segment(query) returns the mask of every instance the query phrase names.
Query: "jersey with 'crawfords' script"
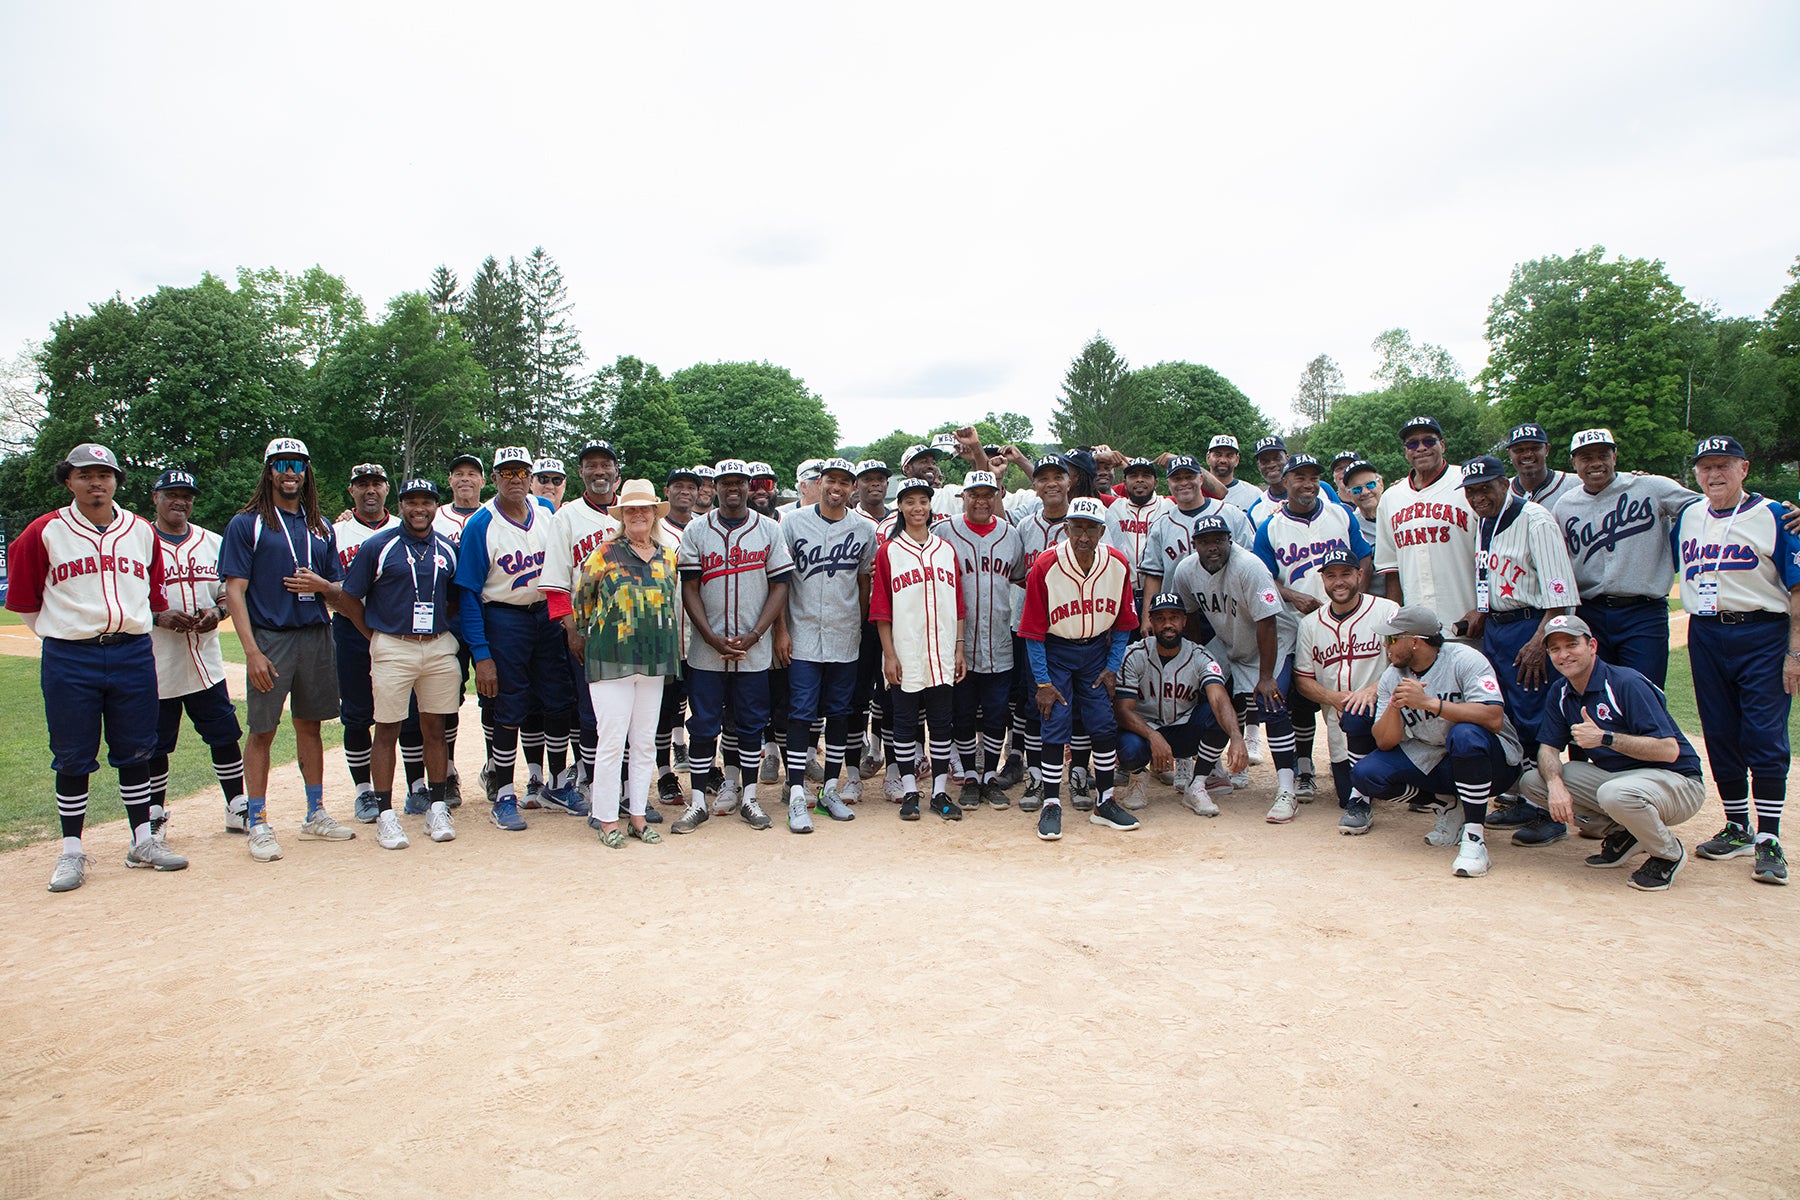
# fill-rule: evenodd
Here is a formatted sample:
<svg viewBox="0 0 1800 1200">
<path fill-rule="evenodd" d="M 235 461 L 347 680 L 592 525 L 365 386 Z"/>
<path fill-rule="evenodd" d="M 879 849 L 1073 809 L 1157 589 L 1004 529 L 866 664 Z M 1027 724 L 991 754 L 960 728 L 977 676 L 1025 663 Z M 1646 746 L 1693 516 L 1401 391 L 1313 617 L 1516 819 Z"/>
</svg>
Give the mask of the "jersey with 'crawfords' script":
<svg viewBox="0 0 1800 1200">
<path fill-rule="evenodd" d="M 483 603 L 528 607 L 543 600 L 540 585 L 550 527 L 550 514 L 540 505 L 527 501 L 523 523 L 501 512 L 496 505 L 485 506 L 465 522 L 458 546 L 458 558 L 455 585 L 479 594 Z"/>
<path fill-rule="evenodd" d="M 1039 555 L 1027 573 L 1019 636 L 1029 640 L 1044 641 L 1049 637 L 1071 640 L 1085 640 L 1116 632 L 1128 632 L 1138 627 L 1130 567 L 1118 551 L 1102 543 L 1095 550 L 1092 566 L 1084 571 L 1073 547 L 1066 543 Z"/>
<path fill-rule="evenodd" d="M 863 626 L 862 579 L 872 573 L 879 537 L 867 521 L 853 519 L 848 513 L 837 519 L 826 517 L 817 503 L 793 509 L 781 523 L 781 532 L 793 561 L 786 615 L 794 659 L 812 663 L 853 663 L 859 656 Z"/>
<path fill-rule="evenodd" d="M 1310 514 L 1296 515 L 1287 503 L 1277 504 L 1257 530 L 1254 551 L 1281 584 L 1324 602 L 1327 596 L 1316 565 L 1326 552 L 1338 549 L 1346 550 L 1359 561 L 1373 554 L 1352 511 L 1318 498 Z"/>
<path fill-rule="evenodd" d="M 34 519 L 11 545 L 7 607 L 10 611 L 35 614 L 38 637 L 80 641 L 110 633 L 143 634 L 151 630 L 154 614 L 166 610 L 162 557 L 150 522 L 115 506 L 113 519 L 104 530 L 98 528 L 73 504 Z"/>
<path fill-rule="evenodd" d="M 1416 486 L 1411 473 L 1384 491 L 1378 507 L 1374 570 L 1397 573 L 1406 605 L 1423 605 L 1434 611 L 1447 628 L 1475 608 L 1474 564 L 1476 518 L 1460 486 L 1461 470 L 1447 463 L 1440 474 L 1430 481 Z"/>
<path fill-rule="evenodd" d="M 185 534 L 178 538 L 157 530 L 157 540 L 161 554 L 165 591 L 170 610 L 193 616 L 216 610 L 225 592 L 219 569 L 220 536 L 190 523 Z M 155 626 L 150 632 L 157 669 L 159 698 L 177 698 L 213 687 L 225 678 L 218 629 L 202 633 L 184 633 Z"/>
<path fill-rule="evenodd" d="M 785 580 L 792 570 L 792 560 L 778 522 L 749 510 L 740 522 L 728 522 L 717 509 L 691 520 L 684 530 L 678 552 L 678 566 L 683 580 L 697 579 L 709 627 L 719 639 L 746 636 L 753 632 L 774 582 Z M 740 661 L 728 663 L 690 626 L 687 665 L 700 670 L 756 672 L 770 670 L 773 652 L 772 637 L 759 638 Z"/>
<path fill-rule="evenodd" d="M 954 683 L 958 623 L 964 614 L 956 551 L 948 541 L 930 532 L 922 544 L 904 532 L 884 542 L 876 556 L 870 603 L 870 620 L 890 622 L 892 643 L 902 670 L 901 690 L 909 693 Z"/>
<path fill-rule="evenodd" d="M 933 531 L 950 543 L 956 552 L 963 600 L 965 655 L 969 672 L 989 674 L 1013 670 L 1012 628 L 1027 571 L 1018 532 L 1010 523 L 1000 518 L 985 526 L 976 526 L 964 515 L 938 525 Z"/>
<path fill-rule="evenodd" d="M 1293 610 L 1281 602 L 1271 572 L 1254 553 L 1233 544 L 1228 559 L 1216 574 L 1205 569 L 1197 555 L 1191 555 L 1179 565 L 1166 589 L 1179 594 L 1187 611 L 1204 613 L 1215 631 L 1215 642 L 1208 650 L 1231 669 L 1234 693 L 1252 692 L 1260 676 L 1260 649 L 1256 627 L 1261 619 L 1274 618 L 1277 642 L 1273 671 L 1278 673 L 1284 660 L 1294 652 L 1297 624 Z"/>
<path fill-rule="evenodd" d="M 1717 582 L 1716 613 L 1761 611 L 1788 614 L 1790 588 L 1800 583 L 1800 540 L 1785 530 L 1781 505 L 1751 492 L 1732 510 L 1718 513 L 1702 498 L 1684 508 L 1671 530 L 1671 544 L 1677 563 L 1683 608 L 1691 614 L 1701 613 L 1700 590 L 1703 583 Z"/>
<path fill-rule="evenodd" d="M 1566 488 L 1557 497 L 1552 512 L 1560 526 L 1580 594 L 1588 602 L 1602 596 L 1665 598 L 1675 571 L 1668 531 L 1684 507 L 1700 497 L 1667 477 L 1619 471 L 1601 491 L 1592 494 L 1581 486 Z"/>
<path fill-rule="evenodd" d="M 547 601 L 550 618 L 559 619 L 571 611 L 571 596 L 578 581 L 577 571 L 595 549 L 619 532 L 619 523 L 601 507 L 592 503 L 584 492 L 580 497 L 566 504 L 550 516 L 539 586 Z"/>
<path fill-rule="evenodd" d="M 1143 552 L 1151 530 L 1157 520 L 1175 507 L 1168 497 L 1153 495 L 1146 504 L 1139 505 L 1127 496 L 1119 498 L 1107 511 L 1105 541 L 1123 554 L 1135 572 L 1143 561 Z"/>
<path fill-rule="evenodd" d="M 1132 644 L 1124 658 L 1119 681 L 1119 694 L 1136 696 L 1136 714 L 1151 728 L 1161 729 L 1182 723 L 1204 699 L 1205 686 L 1219 686 L 1229 693 L 1230 687 L 1225 671 L 1203 648 L 1184 638 L 1173 656 L 1164 658 L 1155 639 L 1147 637 Z"/>
<path fill-rule="evenodd" d="M 1351 693 L 1376 683 L 1387 664 L 1384 639 L 1375 631 L 1399 609 L 1392 601 L 1364 594 L 1350 612 L 1339 616 L 1328 602 L 1299 620 L 1294 675 L 1313 678 L 1321 687 Z"/>
</svg>

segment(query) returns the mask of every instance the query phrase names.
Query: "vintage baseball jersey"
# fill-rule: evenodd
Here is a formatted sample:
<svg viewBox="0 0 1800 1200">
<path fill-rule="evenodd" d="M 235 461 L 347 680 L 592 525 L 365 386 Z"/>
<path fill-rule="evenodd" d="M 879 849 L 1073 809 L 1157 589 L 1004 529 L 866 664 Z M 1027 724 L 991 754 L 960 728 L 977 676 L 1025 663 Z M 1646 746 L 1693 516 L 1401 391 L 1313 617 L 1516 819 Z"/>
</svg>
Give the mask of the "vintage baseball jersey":
<svg viewBox="0 0 1800 1200">
<path fill-rule="evenodd" d="M 580 497 L 566 504 L 549 517 L 544 549 L 543 572 L 539 579 L 539 588 L 551 602 L 550 616 L 559 618 L 569 611 L 568 604 L 577 581 L 577 569 L 597 547 L 620 531 L 619 522 L 601 507 L 592 503 L 584 492 Z"/>
<path fill-rule="evenodd" d="M 1285 490 L 1280 497 L 1265 489 L 1259 493 L 1258 498 L 1247 510 L 1248 521 L 1253 529 L 1258 528 L 1284 505 L 1287 497 Z M 1329 481 L 1320 481 L 1319 502 L 1344 508 L 1352 512 L 1355 508 L 1340 497 Z"/>
<path fill-rule="evenodd" d="M 1417 678 L 1428 696 L 1449 703 L 1479 703 L 1503 706 L 1502 690 L 1493 668 L 1481 651 L 1460 643 L 1445 641 L 1433 663 L 1422 676 L 1390 664 L 1379 677 L 1376 716 L 1378 720 L 1391 704 L 1394 689 L 1403 678 Z M 1445 745 L 1451 722 L 1430 712 L 1410 709 L 1404 712 L 1404 733 L 1399 746 L 1417 769 L 1427 774 L 1436 768 L 1446 755 Z M 1503 718 L 1499 736 L 1509 766 L 1520 763 L 1523 745 L 1509 719 Z"/>
<path fill-rule="evenodd" d="M 1274 617 L 1278 644 L 1273 668 L 1278 672 L 1284 659 L 1293 654 L 1296 642 L 1297 623 L 1293 610 L 1281 602 L 1270 571 L 1254 553 L 1234 544 L 1225 565 L 1215 574 L 1206 570 L 1195 554 L 1183 559 L 1166 589 L 1179 593 L 1188 612 L 1203 611 L 1215 631 L 1215 642 L 1208 650 L 1231 669 L 1234 693 L 1251 693 L 1260 677 L 1260 654 L 1257 635 L 1257 621 Z"/>
<path fill-rule="evenodd" d="M 1040 555 L 1028 571 L 1022 608 L 1020 637 L 1043 642 L 1048 635 L 1067 640 L 1085 640 L 1116 632 L 1128 632 L 1138 627 L 1130 567 L 1119 552 L 1103 543 L 1097 547 L 1092 568 L 1083 572 L 1073 547 L 1065 542 L 1053 552 Z"/>
<path fill-rule="evenodd" d="M 1246 513 L 1264 494 L 1259 486 L 1243 479 L 1234 477 L 1233 481 L 1226 489 L 1225 502 L 1231 504 Z"/>
<path fill-rule="evenodd" d="M 1365 540 L 1355 515 L 1338 505 L 1327 503 L 1321 495 L 1311 513 L 1304 516 L 1294 515 L 1286 503 L 1279 504 L 1257 530 L 1253 551 L 1281 584 L 1324 602 L 1327 598 L 1316 567 L 1320 559 L 1328 550 L 1345 549 L 1359 561 L 1372 555 L 1372 548 Z"/>
<path fill-rule="evenodd" d="M 1477 530 L 1476 586 L 1477 606 L 1481 611 L 1501 613 L 1527 608 L 1561 608 L 1579 605 L 1579 593 L 1562 535 L 1553 516 L 1541 505 L 1511 495 L 1495 521 L 1480 521 Z"/>
<path fill-rule="evenodd" d="M 482 509 L 481 505 L 466 511 L 457 508 L 452 504 L 446 503 L 438 507 L 433 524 L 435 530 L 449 538 L 453 545 L 459 543 L 463 528 L 469 518 Z"/>
<path fill-rule="evenodd" d="M 1476 518 L 1460 486 L 1461 470 L 1447 463 L 1437 478 L 1417 486 L 1410 474 L 1387 488 L 1378 507 L 1374 570 L 1397 573 L 1406 605 L 1424 605 L 1433 610 L 1447 627 L 1475 608 L 1474 564 Z"/>
<path fill-rule="evenodd" d="M 152 524 L 115 505 L 114 518 L 104 531 L 94 526 L 73 503 L 33 520 L 11 545 L 6 607 L 13 612 L 36 613 L 37 637 L 79 641 L 111 633 L 142 634 L 151 631 L 154 615 L 167 609 L 162 557 Z"/>
<path fill-rule="evenodd" d="M 465 521 L 458 547 L 458 562 L 454 582 L 459 587 L 478 593 L 484 603 L 528 607 L 544 600 L 540 585 L 551 524 L 551 513 L 527 499 L 525 521 L 519 523 L 493 505 L 485 506 Z"/>
<path fill-rule="evenodd" d="M 380 523 L 370 526 L 354 515 L 334 524 L 333 528 L 341 570 L 347 572 L 363 543 L 376 534 L 399 524 L 399 517 L 384 511 Z"/>
<path fill-rule="evenodd" d="M 1790 588 L 1800 584 L 1800 541 L 1786 531 L 1780 504 L 1749 492 L 1731 512 L 1715 512 L 1703 498 L 1684 507 L 1671 530 L 1671 549 L 1677 563 L 1683 609 L 1697 615 L 1759 611 L 1788 614 Z"/>
<path fill-rule="evenodd" d="M 1163 657 L 1153 636 L 1132 643 L 1125 655 L 1119 679 L 1119 694 L 1136 696 L 1136 714 L 1151 728 L 1162 729 L 1185 722 L 1196 707 L 1205 702 L 1204 688 L 1214 686 L 1230 691 L 1228 680 L 1221 666 L 1200 646 L 1184 638 L 1173 657 Z"/>
<path fill-rule="evenodd" d="M 956 553 L 951 543 L 931 532 L 922 544 L 903 533 L 884 542 L 876 556 L 870 602 L 870 620 L 890 622 L 893 645 L 902 669 L 901 689 L 910 693 L 954 683 L 958 623 L 964 614 Z"/>
<path fill-rule="evenodd" d="M 818 504 L 795 509 L 781 523 L 781 532 L 793 563 L 786 614 L 794 659 L 815 663 L 844 663 L 858 660 L 863 626 L 861 580 L 872 573 L 878 541 L 877 531 L 866 521 L 853 520 L 848 514 L 835 520 L 825 517 Z"/>
<path fill-rule="evenodd" d="M 179 539 L 157 530 L 166 595 L 170 610 L 194 616 L 217 608 L 225 596 L 219 569 L 220 537 L 192 523 Z M 217 629 L 202 633 L 184 633 L 153 627 L 150 634 L 157 667 L 159 698 L 177 698 L 211 688 L 225 678 L 221 646 Z"/>
<path fill-rule="evenodd" d="M 1135 572 L 1143 560 L 1143 554 L 1151 529 L 1159 518 L 1174 508 L 1173 502 L 1166 496 L 1152 495 L 1148 503 L 1139 506 L 1127 497 L 1122 497 L 1108 509 L 1105 541 L 1123 554 Z"/>
<path fill-rule="evenodd" d="M 1602 596 L 1662 597 L 1668 594 L 1675 570 L 1668 531 L 1681 510 L 1700 496 L 1666 477 L 1619 471 L 1602 491 L 1590 493 L 1580 485 L 1564 489 L 1558 496 L 1552 510 L 1562 532 L 1579 593 L 1590 600 Z"/>
<path fill-rule="evenodd" d="M 329 622 L 329 607 L 317 593 L 289 593 L 284 580 L 303 567 L 335 583 L 343 578 L 336 547 L 335 530 L 327 524 L 323 536 L 313 532 L 303 511 L 292 512 L 276 507 L 277 527 L 268 528 L 255 510 L 234 515 L 223 534 L 220 555 L 220 572 L 223 577 L 246 579 L 245 602 L 252 625 L 260 628 L 290 629 Z"/>
<path fill-rule="evenodd" d="M 1249 550 L 1254 544 L 1254 529 L 1242 509 L 1226 501 L 1208 500 L 1196 509 L 1184 510 L 1171 506 L 1152 527 L 1136 566 L 1140 572 L 1157 575 L 1166 585 L 1176 567 L 1190 552 L 1193 526 L 1202 516 L 1217 515 L 1226 521 L 1233 542 Z"/>
<path fill-rule="evenodd" d="M 1580 487 L 1579 477 L 1572 473 L 1552 469 L 1547 472 L 1545 480 L 1539 487 L 1527 494 L 1519 478 L 1515 476 L 1510 480 L 1509 489 L 1511 494 L 1536 503 L 1551 510 L 1563 493 L 1571 487 Z"/>
<path fill-rule="evenodd" d="M 974 525 L 964 515 L 939 525 L 934 532 L 951 544 L 956 553 L 963 601 L 965 655 L 969 672 L 987 674 L 1011 671 L 1014 666 L 1012 639 L 1016 613 L 1027 571 L 1018 531 L 1006 520 L 996 520 L 984 528 Z"/>
<path fill-rule="evenodd" d="M 1375 631 L 1399 609 L 1392 601 L 1364 594 L 1349 613 L 1341 616 L 1333 612 L 1330 602 L 1299 619 L 1294 675 L 1313 678 L 1320 686 L 1337 691 L 1356 691 L 1376 683 L 1387 664 L 1383 638 Z"/>
<path fill-rule="evenodd" d="M 699 579 L 703 607 L 713 633 L 720 638 L 743 636 L 753 632 L 773 584 L 788 579 L 793 563 L 778 522 L 749 510 L 739 523 L 728 523 L 717 509 L 689 521 L 678 549 L 678 568 L 683 579 Z M 758 672 L 770 670 L 773 653 L 772 638 L 757 639 L 744 660 L 728 663 L 693 630 L 689 631 L 687 664 L 701 670 Z"/>
</svg>

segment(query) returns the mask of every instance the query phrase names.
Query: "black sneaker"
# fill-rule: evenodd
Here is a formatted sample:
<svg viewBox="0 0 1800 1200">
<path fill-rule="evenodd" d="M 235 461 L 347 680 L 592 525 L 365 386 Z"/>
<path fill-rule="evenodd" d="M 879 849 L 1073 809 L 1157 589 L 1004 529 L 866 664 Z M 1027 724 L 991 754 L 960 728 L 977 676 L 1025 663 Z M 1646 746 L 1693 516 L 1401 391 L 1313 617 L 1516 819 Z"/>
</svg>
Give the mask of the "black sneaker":
<svg viewBox="0 0 1800 1200">
<path fill-rule="evenodd" d="M 1755 853 L 1756 847 L 1754 837 L 1747 828 L 1729 822 L 1716 836 L 1696 846 L 1696 853 L 1707 859 L 1722 860 Z"/>
<path fill-rule="evenodd" d="M 965 810 L 976 808 L 981 804 L 982 794 L 982 785 L 971 775 L 962 784 L 957 800 L 958 806 Z"/>
<path fill-rule="evenodd" d="M 900 819 L 904 821 L 918 821 L 920 816 L 920 804 L 921 798 L 919 792 L 909 792 L 903 797 L 899 812 Z"/>
<path fill-rule="evenodd" d="M 1670 860 L 1650 855 L 1628 879 L 1629 886 L 1641 891 L 1659 891 L 1668 890 L 1677 872 L 1685 862 L 1685 849 L 1676 860 Z"/>
<path fill-rule="evenodd" d="M 1548 815 L 1542 810 L 1520 798 L 1498 807 L 1489 814 L 1484 824 L 1489 829 L 1519 828 L 1532 825 Z"/>
<path fill-rule="evenodd" d="M 1071 802 L 1078 811 L 1091 811 L 1095 804 L 1093 776 L 1085 768 L 1072 768 L 1070 774 L 1070 784 Z"/>
<path fill-rule="evenodd" d="M 1626 829 L 1618 828 L 1604 838 L 1598 852 L 1585 858 L 1585 865 L 1595 868 L 1609 868 L 1621 866 L 1632 856 L 1638 844 L 1638 839 Z"/>
<path fill-rule="evenodd" d="M 1348 801 L 1340 818 L 1339 831 L 1341 835 L 1358 836 L 1368 833 L 1372 823 L 1372 804 L 1367 798 L 1358 796 Z"/>
<path fill-rule="evenodd" d="M 1778 840 L 1772 838 L 1756 843 L 1753 879 L 1759 882 L 1785 886 L 1788 881 L 1788 872 L 1784 854 Z"/>
<path fill-rule="evenodd" d="M 1025 777 L 1025 768 L 1021 756 L 1015 754 L 1008 757 L 998 773 L 996 781 L 1001 789 L 1006 790 L 1018 784 Z"/>
<path fill-rule="evenodd" d="M 1039 816 L 1037 834 L 1040 840 L 1051 841 L 1060 840 L 1062 836 L 1060 803 L 1044 805 Z"/>
<path fill-rule="evenodd" d="M 1089 816 L 1090 823 L 1117 830 L 1125 831 L 1134 830 L 1139 827 L 1140 822 L 1113 799 L 1109 797 L 1095 805 Z"/>
<path fill-rule="evenodd" d="M 951 800 L 947 793 L 938 793 L 933 796 L 932 811 L 947 821 L 960 821 L 963 816 L 963 808 Z"/>
<path fill-rule="evenodd" d="M 982 798 L 990 808 L 997 810 L 1003 810 L 1010 807 L 1010 800 L 1001 784 L 997 781 L 982 785 L 981 793 Z"/>
<path fill-rule="evenodd" d="M 1043 806 L 1044 796 L 1043 787 L 1040 780 L 1032 778 L 1028 783 L 1019 803 L 1020 810 L 1028 813 L 1037 811 Z"/>
<path fill-rule="evenodd" d="M 1514 845 L 1532 847 L 1549 845 L 1566 838 L 1568 831 L 1566 823 L 1553 821 L 1544 813 L 1539 810 L 1538 818 L 1531 823 L 1516 829 L 1511 840 Z"/>
<path fill-rule="evenodd" d="M 679 780 L 675 774 L 671 772 L 660 776 L 657 786 L 658 802 L 666 804 L 675 804 L 682 803 L 685 799 L 684 791 Z"/>
</svg>

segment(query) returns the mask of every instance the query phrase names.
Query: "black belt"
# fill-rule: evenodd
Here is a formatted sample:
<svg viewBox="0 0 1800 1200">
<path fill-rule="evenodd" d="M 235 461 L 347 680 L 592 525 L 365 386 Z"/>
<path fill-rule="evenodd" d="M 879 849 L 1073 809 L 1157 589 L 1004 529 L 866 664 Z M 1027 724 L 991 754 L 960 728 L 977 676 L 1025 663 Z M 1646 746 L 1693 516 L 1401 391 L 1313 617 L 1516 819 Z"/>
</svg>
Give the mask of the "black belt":
<svg viewBox="0 0 1800 1200">
<path fill-rule="evenodd" d="M 1582 598 L 1581 605 L 1610 609 L 1615 609 L 1655 604 L 1666 607 L 1666 598 L 1653 596 L 1609 595 L 1587 595 Z"/>
<path fill-rule="evenodd" d="M 1781 621 L 1785 622 L 1789 620 L 1788 614 L 1761 610 L 1736 612 L 1722 612 L 1710 615 L 1694 614 L 1691 619 L 1716 621 L 1721 624 L 1728 625 L 1749 624 Z"/>
<path fill-rule="evenodd" d="M 1046 642 L 1075 647 L 1085 647 L 1093 645 L 1110 638 L 1110 632 L 1083 639 L 1073 639 L 1051 634 L 1046 634 Z"/>
<path fill-rule="evenodd" d="M 516 612 L 535 613 L 547 611 L 547 601 L 540 601 L 529 605 L 518 605 L 501 602 L 492 603 L 488 606 L 490 610 L 497 609 Z"/>
<path fill-rule="evenodd" d="M 1498 625 L 1507 625 L 1528 619 L 1541 620 L 1543 616 L 1543 609 L 1527 607 L 1503 612 L 1491 612 L 1487 618 Z"/>
<path fill-rule="evenodd" d="M 114 632 L 86 639 L 58 639 L 74 645 L 87 645 L 104 647 L 128 643 L 146 637 L 146 634 L 133 634 L 121 632 Z"/>
</svg>

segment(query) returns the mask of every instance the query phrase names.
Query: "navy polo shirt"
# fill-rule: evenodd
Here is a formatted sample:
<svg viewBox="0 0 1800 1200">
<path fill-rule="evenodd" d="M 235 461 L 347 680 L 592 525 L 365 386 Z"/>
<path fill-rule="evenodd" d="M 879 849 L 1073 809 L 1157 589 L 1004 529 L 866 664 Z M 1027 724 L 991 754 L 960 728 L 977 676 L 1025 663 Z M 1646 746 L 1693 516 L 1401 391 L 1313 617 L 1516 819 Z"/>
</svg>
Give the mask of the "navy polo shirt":
<svg viewBox="0 0 1800 1200">
<path fill-rule="evenodd" d="M 446 537 L 432 529 L 423 540 L 409 535 L 402 524 L 383 531 L 366 540 L 353 560 L 343 584 L 345 592 L 364 601 L 365 623 L 371 630 L 392 635 L 408 635 L 420 632 L 413 627 L 414 603 L 433 603 L 433 634 L 451 631 L 448 611 L 452 584 L 457 565 L 457 551 Z"/>
<path fill-rule="evenodd" d="M 252 625 L 263 628 L 288 629 L 330 622 L 330 609 L 321 594 L 309 593 L 303 598 L 287 590 L 284 580 L 306 566 L 327 580 L 341 583 L 342 575 L 334 532 L 328 524 L 322 537 L 309 530 L 303 513 L 275 509 L 281 528 L 265 527 L 256 511 L 238 513 L 228 524 L 223 536 L 219 564 L 221 577 L 247 580 L 246 603 Z"/>
<path fill-rule="evenodd" d="M 1659 738 L 1675 737 L 1680 751 L 1677 759 L 1670 763 L 1646 762 L 1601 745 L 1584 751 L 1589 761 L 1607 773 L 1646 768 L 1667 769 L 1696 779 L 1702 776 L 1700 760 L 1668 712 L 1663 693 L 1640 673 L 1627 667 L 1607 664 L 1597 659 L 1584 691 L 1576 696 L 1567 678 L 1558 678 L 1551 686 L 1540 724 L 1540 741 L 1560 751 L 1571 743 L 1570 727 L 1581 721 L 1584 706 L 1595 725 L 1608 732 Z"/>
</svg>

